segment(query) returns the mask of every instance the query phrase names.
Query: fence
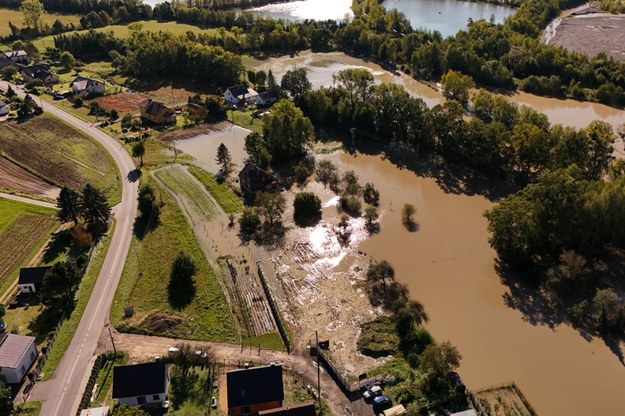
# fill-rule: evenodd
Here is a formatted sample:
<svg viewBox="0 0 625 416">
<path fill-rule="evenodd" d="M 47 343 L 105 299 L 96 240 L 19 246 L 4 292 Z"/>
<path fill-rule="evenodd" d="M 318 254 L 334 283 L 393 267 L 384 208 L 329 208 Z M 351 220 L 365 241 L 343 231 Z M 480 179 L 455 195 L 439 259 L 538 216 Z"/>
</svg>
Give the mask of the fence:
<svg viewBox="0 0 625 416">
<path fill-rule="evenodd" d="M 262 286 L 266 296 L 277 327 L 286 349 L 289 354 L 291 353 L 291 345 L 286 328 L 283 322 L 277 306 L 263 273 L 259 265 L 257 265 L 258 275 L 260 279 Z"/>
</svg>

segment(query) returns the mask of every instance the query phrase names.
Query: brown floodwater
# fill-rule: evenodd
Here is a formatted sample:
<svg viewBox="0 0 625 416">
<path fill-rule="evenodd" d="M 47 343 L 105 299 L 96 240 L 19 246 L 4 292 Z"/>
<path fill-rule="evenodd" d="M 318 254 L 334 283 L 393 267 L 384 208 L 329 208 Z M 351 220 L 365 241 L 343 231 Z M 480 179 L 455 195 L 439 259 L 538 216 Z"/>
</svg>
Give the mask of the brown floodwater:
<svg viewBox="0 0 625 416">
<path fill-rule="evenodd" d="M 427 326 L 438 341 L 449 340 L 458 347 L 463 357 L 459 371 L 469 388 L 474 390 L 514 380 L 540 415 L 597 415 L 622 414 L 625 404 L 625 368 L 601 340 L 588 341 L 565 323 L 552 327 L 539 323 L 543 316 L 527 307 L 523 313 L 507 305 L 506 299 L 510 294 L 510 288 L 503 284 L 495 269 L 495 253 L 488 244 L 487 222 L 481 214 L 494 203 L 484 196 L 445 192 L 443 188 L 456 189 L 431 177 L 419 176 L 409 169 L 400 170 L 389 161 L 378 156 L 338 153 L 328 157 L 340 162 L 342 169 L 355 169 L 362 183 L 372 181 L 381 193 L 381 232 L 360 244 L 360 250 L 377 260 L 387 259 L 395 268 L 398 280 L 409 285 L 411 296 L 423 302 L 431 320 Z M 417 232 L 408 232 L 401 223 L 401 207 L 407 201 L 417 207 L 416 219 L 419 226 Z M 488 187 L 497 192 L 497 185 Z"/>
</svg>

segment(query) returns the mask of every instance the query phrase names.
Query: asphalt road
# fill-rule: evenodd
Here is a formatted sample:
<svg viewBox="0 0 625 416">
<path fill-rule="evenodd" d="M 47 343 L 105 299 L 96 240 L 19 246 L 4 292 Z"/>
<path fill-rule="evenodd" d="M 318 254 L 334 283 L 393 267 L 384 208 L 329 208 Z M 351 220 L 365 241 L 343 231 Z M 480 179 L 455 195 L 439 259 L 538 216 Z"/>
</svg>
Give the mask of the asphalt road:
<svg viewBox="0 0 625 416">
<path fill-rule="evenodd" d="M 52 114 L 94 138 L 110 153 L 118 168 L 122 181 L 122 202 L 113 209 L 117 222 L 111 243 L 95 286 L 79 325 L 69 346 L 51 379 L 45 382 L 36 384 L 31 395 L 31 399 L 42 401 L 41 415 L 52 416 L 69 416 L 75 414 L 82 394 L 82 383 L 90 361 L 96 349 L 101 330 L 108 321 L 110 308 L 128 253 L 132 237 L 133 224 L 137 209 L 138 181 L 130 182 L 129 175 L 135 168 L 135 164 L 125 149 L 113 138 L 96 127 L 73 116 L 47 102 L 34 97 L 46 112 Z M 0 88 L 6 90 L 7 82 L 0 82 Z M 22 91 L 13 86 L 20 96 L 24 95 Z"/>
<path fill-rule="evenodd" d="M 0 198 L 12 200 L 29 204 L 50 208 L 57 209 L 55 204 L 39 200 L 23 197 L 16 195 L 4 193 L 0 192 Z"/>
</svg>

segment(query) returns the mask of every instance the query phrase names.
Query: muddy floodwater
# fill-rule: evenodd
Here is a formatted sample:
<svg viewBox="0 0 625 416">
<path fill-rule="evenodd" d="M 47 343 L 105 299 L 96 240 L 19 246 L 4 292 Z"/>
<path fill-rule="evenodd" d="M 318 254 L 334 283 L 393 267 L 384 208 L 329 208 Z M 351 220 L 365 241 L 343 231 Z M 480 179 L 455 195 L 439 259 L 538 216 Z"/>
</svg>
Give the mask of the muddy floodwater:
<svg viewBox="0 0 625 416">
<path fill-rule="evenodd" d="M 477 389 L 514 380 L 540 415 L 597 415 L 622 414 L 625 407 L 625 368 L 601 340 L 586 341 L 578 332 L 566 325 L 559 325 L 552 328 L 540 323 L 541 317 L 526 308 L 524 313 L 508 305 L 510 292 L 495 270 L 495 253 L 488 244 L 487 222 L 481 214 L 494 203 L 484 196 L 448 192 L 443 189 L 458 189 L 458 183 L 418 175 L 409 169 L 400 170 L 389 161 L 377 156 L 340 153 L 329 157 L 340 162 L 342 169 L 355 169 L 362 183 L 373 182 L 381 194 L 381 232 L 360 244 L 360 250 L 377 260 L 386 259 L 395 267 L 398 279 L 409 285 L 411 296 L 422 301 L 431 319 L 427 326 L 438 341 L 449 340 L 458 347 L 463 357 L 460 372 L 470 389 Z M 407 202 L 414 204 L 417 210 L 418 231 L 410 233 L 401 225 L 401 206 Z M 496 193 L 498 188 L 488 185 Z"/>
</svg>

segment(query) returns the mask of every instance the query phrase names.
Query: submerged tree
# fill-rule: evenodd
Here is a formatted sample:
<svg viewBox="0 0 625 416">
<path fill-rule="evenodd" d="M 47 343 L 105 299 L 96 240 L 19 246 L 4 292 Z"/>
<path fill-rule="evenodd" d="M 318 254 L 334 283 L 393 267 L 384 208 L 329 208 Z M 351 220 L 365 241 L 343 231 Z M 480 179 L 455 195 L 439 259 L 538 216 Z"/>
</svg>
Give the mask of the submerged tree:
<svg viewBox="0 0 625 416">
<path fill-rule="evenodd" d="M 232 158 L 230 153 L 228 149 L 224 144 L 225 143 L 220 143 L 217 150 L 216 161 L 221 167 L 221 171 L 224 176 L 227 177 L 231 171 L 232 167 Z"/>
</svg>

